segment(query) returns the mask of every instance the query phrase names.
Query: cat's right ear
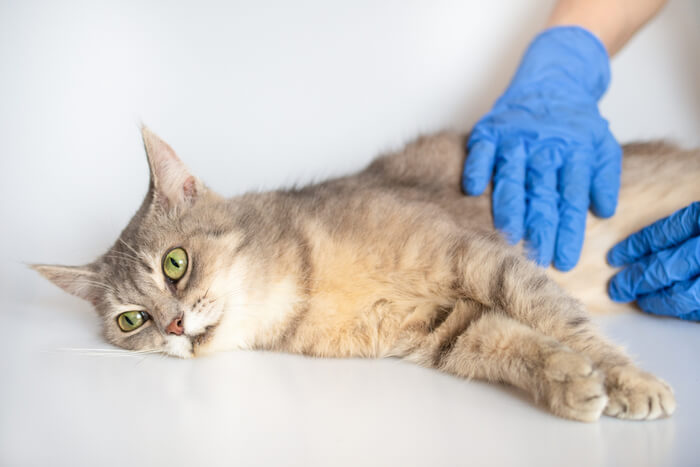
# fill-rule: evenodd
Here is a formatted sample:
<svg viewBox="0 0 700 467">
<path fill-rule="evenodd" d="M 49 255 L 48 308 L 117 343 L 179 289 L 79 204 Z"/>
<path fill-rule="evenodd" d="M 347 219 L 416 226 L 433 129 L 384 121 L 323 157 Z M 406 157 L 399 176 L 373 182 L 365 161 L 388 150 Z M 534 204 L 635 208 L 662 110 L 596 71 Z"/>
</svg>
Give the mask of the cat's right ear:
<svg viewBox="0 0 700 467">
<path fill-rule="evenodd" d="M 153 199 L 155 203 L 165 210 L 169 210 L 190 205 L 205 189 L 204 185 L 190 173 L 185 165 L 179 158 L 171 147 L 144 125 L 141 130 L 150 170 L 151 184 L 150 188 L 153 192 Z"/>
<path fill-rule="evenodd" d="M 96 276 L 96 274 L 87 267 L 82 266 L 66 266 L 54 265 L 34 264 L 29 266 L 38 272 L 44 277 L 68 293 L 96 304 L 101 295 L 101 289 L 104 287 Z"/>
</svg>

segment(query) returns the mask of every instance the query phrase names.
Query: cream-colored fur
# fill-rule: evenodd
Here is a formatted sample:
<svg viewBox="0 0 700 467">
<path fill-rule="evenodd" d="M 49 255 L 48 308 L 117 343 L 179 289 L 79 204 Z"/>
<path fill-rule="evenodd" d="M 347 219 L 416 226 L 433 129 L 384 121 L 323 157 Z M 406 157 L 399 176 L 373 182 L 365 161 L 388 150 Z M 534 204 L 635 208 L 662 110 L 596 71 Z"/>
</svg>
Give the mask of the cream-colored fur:
<svg viewBox="0 0 700 467">
<path fill-rule="evenodd" d="M 648 145 L 636 144 L 626 146 L 623 161 L 622 183 L 616 215 L 608 219 L 600 219 L 589 213 L 585 240 L 580 260 L 575 269 L 565 274 L 551 267 L 548 272 L 554 280 L 573 295 L 583 301 L 590 312 L 602 314 L 638 311 L 634 303 L 624 304 L 611 302 L 604 282 L 618 271 L 607 264 L 606 254 L 613 245 L 642 228 L 700 199 L 700 154 L 696 151 L 684 151 L 663 143 L 649 143 Z"/>
<path fill-rule="evenodd" d="M 621 418 L 650 419 L 671 415 L 676 407 L 671 389 L 664 382 L 638 369 L 621 349 L 608 342 L 591 323 L 586 308 L 603 312 L 616 309 L 605 293 L 606 283 L 613 271 L 604 264 L 605 251 L 629 233 L 699 197 L 693 179 L 700 169 L 696 154 L 661 145 L 630 146 L 626 150 L 623 185 L 617 217 L 610 220 L 590 219 L 581 265 L 572 273 L 546 272 L 526 259 L 518 248 L 509 246 L 493 229 L 489 195 L 466 197 L 458 189 L 465 156 L 463 135 L 442 133 L 417 139 L 402 150 L 380 157 L 358 174 L 302 188 L 244 195 L 228 200 L 216 195 L 190 174 L 171 148 L 146 128 L 143 133 L 151 174 L 151 184 L 144 203 L 109 252 L 85 267 L 36 265 L 35 269 L 67 291 L 91 301 L 103 318 L 104 337 L 115 345 L 134 350 L 157 350 L 179 357 L 194 357 L 224 350 L 266 349 L 323 357 L 397 357 L 464 377 L 511 384 L 524 390 L 558 416 L 594 422 L 603 413 Z M 186 252 L 189 266 L 178 280 L 167 279 L 163 265 L 167 252 L 176 247 Z M 122 332 L 115 317 L 130 307 L 148 312 L 149 319 L 136 329 Z"/>
</svg>

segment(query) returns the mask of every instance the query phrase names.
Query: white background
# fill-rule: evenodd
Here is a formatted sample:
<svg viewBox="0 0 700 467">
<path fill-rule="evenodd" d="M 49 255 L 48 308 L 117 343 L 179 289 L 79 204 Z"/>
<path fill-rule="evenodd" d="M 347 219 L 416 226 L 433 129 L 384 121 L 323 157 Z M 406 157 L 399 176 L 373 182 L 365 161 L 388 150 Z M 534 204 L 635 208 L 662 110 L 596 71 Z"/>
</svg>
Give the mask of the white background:
<svg viewBox="0 0 700 467">
<path fill-rule="evenodd" d="M 506 85 L 531 37 L 542 27 L 553 2 L 387 1 L 323 2 L 14 1 L 0 0 L 0 243 L 2 247 L 0 329 L 0 465 L 115 465 L 127 460 L 142 465 L 188 464 L 201 465 L 488 465 L 690 465 L 698 459 L 697 435 L 700 430 L 700 326 L 638 315 L 601 319 L 602 325 L 653 370 L 674 384 L 680 404 L 675 418 L 651 423 L 632 423 L 606 419 L 589 426 L 554 418 L 511 389 L 464 381 L 396 361 L 326 361 L 263 353 L 232 353 L 199 360 L 92 356 L 66 348 L 110 348 L 100 340 L 98 322 L 87 304 L 68 296 L 24 267 L 24 262 L 81 263 L 92 260 L 112 243 L 140 203 L 149 178 L 137 127 L 142 121 L 170 142 L 194 173 L 223 195 L 313 180 L 359 168 L 380 151 L 397 146 L 419 133 L 449 127 L 466 130 L 487 109 Z M 669 137 L 687 146 L 700 145 L 700 2 L 672 0 L 663 13 L 613 60 L 613 82 L 600 107 L 620 141 Z"/>
</svg>

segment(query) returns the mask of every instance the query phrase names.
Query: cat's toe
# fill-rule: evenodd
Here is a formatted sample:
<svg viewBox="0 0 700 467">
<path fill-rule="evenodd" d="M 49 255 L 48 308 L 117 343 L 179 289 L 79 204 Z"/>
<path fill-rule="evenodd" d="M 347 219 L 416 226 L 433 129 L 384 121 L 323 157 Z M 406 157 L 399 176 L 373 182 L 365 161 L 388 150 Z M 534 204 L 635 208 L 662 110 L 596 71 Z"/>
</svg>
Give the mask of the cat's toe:
<svg viewBox="0 0 700 467">
<path fill-rule="evenodd" d="M 623 419 L 640 420 L 651 420 L 672 415 L 676 407 L 676 402 L 672 390 L 669 385 L 652 375 L 642 371 L 633 366 L 629 365 L 614 368 L 607 373 L 605 386 L 608 396 L 608 403 L 605 409 L 605 414 L 611 416 Z"/>
<path fill-rule="evenodd" d="M 603 375 L 593 367 L 590 361 L 584 356 L 565 350 L 554 353 L 546 359 L 544 373 L 547 383 L 547 402 L 553 413 L 566 418 L 582 421 L 589 422 L 598 420 L 607 403 L 607 396 L 605 391 Z"/>
</svg>

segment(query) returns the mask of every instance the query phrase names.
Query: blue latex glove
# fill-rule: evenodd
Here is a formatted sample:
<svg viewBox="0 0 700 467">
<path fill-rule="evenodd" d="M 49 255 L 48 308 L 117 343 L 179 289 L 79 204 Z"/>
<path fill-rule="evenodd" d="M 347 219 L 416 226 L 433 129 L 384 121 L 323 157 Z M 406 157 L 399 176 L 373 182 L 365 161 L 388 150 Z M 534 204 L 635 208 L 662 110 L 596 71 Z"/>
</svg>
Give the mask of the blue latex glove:
<svg viewBox="0 0 700 467">
<path fill-rule="evenodd" d="M 628 265 L 613 277 L 609 285 L 609 294 L 614 301 L 627 302 L 635 300 L 644 311 L 655 314 L 673 316 L 683 319 L 700 321 L 700 202 L 695 202 L 687 207 L 644 228 L 613 247 L 608 254 L 608 262 L 613 266 Z"/>
<path fill-rule="evenodd" d="M 493 174 L 493 211 L 495 227 L 504 232 L 511 243 L 516 243 L 524 237 L 531 257 L 544 267 L 552 262 L 559 270 L 570 270 L 578 262 L 583 242 L 587 213 L 590 202 L 596 215 L 609 218 L 615 211 L 619 189 L 621 165 L 621 148 L 609 131 L 607 121 L 599 114 L 597 102 L 608 87 L 610 76 L 608 55 L 602 43 L 584 28 L 567 26 L 548 29 L 536 37 L 526 52 L 510 85 L 491 110 L 475 125 L 468 142 L 468 153 L 462 181 L 464 192 L 479 196 L 485 189 Z"/>
</svg>

